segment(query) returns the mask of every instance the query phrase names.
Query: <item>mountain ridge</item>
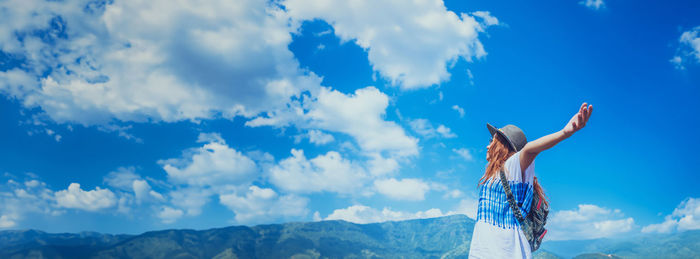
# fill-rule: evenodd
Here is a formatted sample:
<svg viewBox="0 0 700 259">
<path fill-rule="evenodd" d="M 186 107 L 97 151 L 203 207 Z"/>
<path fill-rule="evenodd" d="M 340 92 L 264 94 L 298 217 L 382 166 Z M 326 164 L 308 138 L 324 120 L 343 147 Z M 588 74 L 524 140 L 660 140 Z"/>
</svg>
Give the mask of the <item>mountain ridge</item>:
<svg viewBox="0 0 700 259">
<path fill-rule="evenodd" d="M 364 224 L 358 224 L 340 220 L 313 222 L 294 222 L 248 226 L 232 226 L 202 230 L 186 229 L 170 229 L 149 231 L 136 235 L 116 234 L 103 234 L 96 232 L 64 233 L 48 233 L 37 230 L 12 230 L 0 231 L 0 258 L 23 258 L 30 257 L 53 258 L 398 258 L 463 258 L 467 256 L 475 221 L 461 214 L 444 217 Z M 622 240 L 605 239 L 577 241 L 546 241 L 540 250 L 534 253 L 534 258 L 595 258 L 605 255 L 617 256 L 617 258 L 652 258 L 661 256 L 671 258 L 700 258 L 700 230 L 667 235 L 654 235 Z M 585 244 L 577 252 L 570 247 Z"/>
</svg>

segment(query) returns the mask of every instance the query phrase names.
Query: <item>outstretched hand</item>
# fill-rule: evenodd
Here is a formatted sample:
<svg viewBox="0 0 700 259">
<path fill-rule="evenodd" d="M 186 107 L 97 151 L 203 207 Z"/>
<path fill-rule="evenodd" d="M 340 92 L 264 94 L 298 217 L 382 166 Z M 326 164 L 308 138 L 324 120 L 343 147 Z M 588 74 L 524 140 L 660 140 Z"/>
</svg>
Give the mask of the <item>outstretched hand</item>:
<svg viewBox="0 0 700 259">
<path fill-rule="evenodd" d="M 592 105 L 588 105 L 585 101 L 581 106 L 579 110 L 570 120 L 564 128 L 563 131 L 565 135 L 569 136 L 571 135 L 585 126 L 592 113 L 593 109 Z"/>
</svg>

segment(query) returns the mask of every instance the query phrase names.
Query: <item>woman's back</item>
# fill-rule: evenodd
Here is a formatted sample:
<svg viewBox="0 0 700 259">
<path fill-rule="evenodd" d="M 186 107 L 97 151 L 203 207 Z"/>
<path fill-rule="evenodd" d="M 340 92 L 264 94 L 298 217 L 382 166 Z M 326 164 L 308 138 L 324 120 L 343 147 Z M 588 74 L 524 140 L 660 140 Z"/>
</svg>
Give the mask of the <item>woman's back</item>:
<svg viewBox="0 0 700 259">
<path fill-rule="evenodd" d="M 484 175 L 481 179 L 477 217 L 471 242 L 469 258 L 532 258 L 531 247 L 511 209 L 508 199 L 500 180 L 500 169 L 504 169 L 509 186 L 513 193 L 514 199 L 522 215 L 528 215 L 533 196 L 536 195 L 547 204 L 543 190 L 535 178 L 534 167 L 534 160 L 539 153 L 552 147 L 584 127 L 592 112 L 592 107 L 584 102 L 578 111 L 561 130 L 528 142 L 524 132 L 514 125 L 507 125 L 502 128 L 497 128 L 487 123 L 487 127 L 492 136 L 491 141 L 487 147 L 487 158 L 488 163 Z M 537 248 L 537 240 L 532 245 Z"/>
<path fill-rule="evenodd" d="M 480 187 L 477 217 L 469 254 L 469 258 L 531 258 L 531 252 L 528 242 L 510 208 L 499 177 L 488 179 Z M 517 203 L 522 210 L 523 216 L 528 214 L 533 194 L 534 162 L 525 170 L 525 174 L 521 173 L 519 158 L 521 152 L 517 152 L 507 159 L 504 165 L 507 179 Z"/>
</svg>

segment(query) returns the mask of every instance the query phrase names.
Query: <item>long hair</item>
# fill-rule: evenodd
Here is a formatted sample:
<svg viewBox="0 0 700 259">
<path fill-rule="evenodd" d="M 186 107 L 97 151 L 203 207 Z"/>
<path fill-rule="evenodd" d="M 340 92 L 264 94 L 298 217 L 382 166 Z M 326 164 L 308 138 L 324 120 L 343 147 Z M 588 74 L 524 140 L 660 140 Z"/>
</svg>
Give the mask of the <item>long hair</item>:
<svg viewBox="0 0 700 259">
<path fill-rule="evenodd" d="M 492 178 L 497 177 L 500 171 L 503 167 L 507 159 L 515 153 L 515 152 L 510 149 L 506 145 L 507 141 L 501 138 L 504 138 L 498 134 L 494 134 L 494 135 L 487 151 L 488 161 L 487 167 L 484 175 L 480 178 L 479 185 L 487 183 L 485 182 Z M 548 201 L 543 189 L 539 183 L 537 177 L 534 177 L 533 184 L 533 190 L 545 203 L 548 207 Z"/>
</svg>

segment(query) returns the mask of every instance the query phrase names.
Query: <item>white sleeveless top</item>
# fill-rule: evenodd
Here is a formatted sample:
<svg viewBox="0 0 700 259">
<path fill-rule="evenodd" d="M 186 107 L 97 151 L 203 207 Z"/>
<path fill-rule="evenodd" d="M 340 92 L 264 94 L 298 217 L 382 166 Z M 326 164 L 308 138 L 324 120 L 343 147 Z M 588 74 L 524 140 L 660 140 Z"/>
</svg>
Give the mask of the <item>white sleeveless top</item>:
<svg viewBox="0 0 700 259">
<path fill-rule="evenodd" d="M 528 242 L 521 229 L 519 224 L 514 216 L 509 204 L 498 174 L 497 176 L 488 180 L 480 186 L 477 217 L 471 242 L 469 254 L 469 258 L 532 258 L 531 250 Z M 522 215 L 526 215 L 529 211 L 533 193 L 534 161 L 527 168 L 523 177 L 520 167 L 520 152 L 517 152 L 507 159 L 504 165 L 507 179 L 516 201 L 521 210 Z"/>
</svg>

